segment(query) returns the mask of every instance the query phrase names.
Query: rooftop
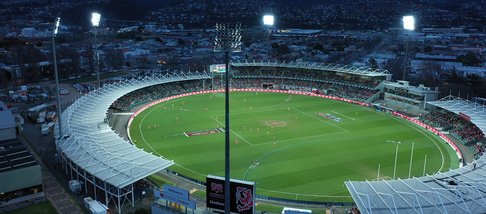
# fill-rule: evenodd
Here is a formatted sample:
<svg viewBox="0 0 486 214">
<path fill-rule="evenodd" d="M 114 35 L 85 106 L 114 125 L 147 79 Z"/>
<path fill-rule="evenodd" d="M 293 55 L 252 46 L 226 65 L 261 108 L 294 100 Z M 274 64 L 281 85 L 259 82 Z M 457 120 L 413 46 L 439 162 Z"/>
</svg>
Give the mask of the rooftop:
<svg viewBox="0 0 486 214">
<path fill-rule="evenodd" d="M 8 109 L 4 103 L 0 101 L 0 129 L 14 128 L 15 126 L 15 121 L 12 112 Z"/>
<path fill-rule="evenodd" d="M 26 167 L 37 165 L 37 163 L 30 152 L 20 141 L 16 140 L 11 140 L 7 141 L 0 141 L 0 173 L 20 169 Z"/>
</svg>

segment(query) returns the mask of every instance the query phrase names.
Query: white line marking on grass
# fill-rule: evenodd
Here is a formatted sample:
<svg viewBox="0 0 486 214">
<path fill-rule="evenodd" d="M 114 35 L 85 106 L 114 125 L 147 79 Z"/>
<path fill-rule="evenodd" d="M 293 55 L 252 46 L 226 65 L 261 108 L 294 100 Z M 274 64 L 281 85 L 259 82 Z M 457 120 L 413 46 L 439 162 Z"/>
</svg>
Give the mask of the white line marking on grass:
<svg viewBox="0 0 486 214">
<path fill-rule="evenodd" d="M 142 120 L 139 125 L 139 129 L 142 139 L 147 146 L 155 153 L 161 157 L 166 158 L 156 150 L 149 144 L 148 143 L 144 137 L 141 127 L 142 124 L 146 117 L 155 110 L 158 108 L 154 108 L 146 114 L 142 119 Z M 174 164 L 186 170 L 202 176 L 206 176 L 208 174 L 203 174 L 193 170 L 185 167 L 175 162 L 174 163 Z"/>
<path fill-rule="evenodd" d="M 295 108 L 291 108 L 291 109 L 301 113 L 305 115 L 316 119 L 322 122 L 339 129 L 346 132 L 350 132 L 350 131 L 341 127 L 335 125 L 331 123 L 330 123 L 322 118 L 314 116 L 314 115 L 307 113 Z"/>
<path fill-rule="evenodd" d="M 199 175 L 206 177 L 207 175 L 208 174 L 203 174 L 199 172 L 193 170 L 185 167 L 179 164 L 174 162 L 174 164 L 186 170 Z"/>
<path fill-rule="evenodd" d="M 143 134 L 143 132 L 141 128 L 141 126 L 143 123 L 146 117 L 155 110 L 158 108 L 154 108 L 151 110 L 145 115 L 144 116 L 141 121 L 139 125 L 139 129 L 141 137 L 144 142 L 152 151 L 160 156 L 165 158 L 162 154 L 158 153 L 146 140 Z"/>
<path fill-rule="evenodd" d="M 341 116 L 343 116 L 355 121 L 356 119 L 343 114 L 339 113 L 335 111 L 332 111 L 332 112 Z"/>
<path fill-rule="evenodd" d="M 253 146 L 255 145 L 251 143 L 244 138 L 234 131 L 230 129 L 230 133 L 231 132 L 236 135 L 236 136 L 240 138 L 249 145 L 252 146 Z M 224 126 L 224 124 L 222 123 L 214 117 L 212 116 L 210 116 L 211 118 L 221 125 Z"/>
<path fill-rule="evenodd" d="M 296 143 L 288 145 L 274 149 L 264 154 L 257 158 L 255 162 L 259 163 L 263 160 L 272 155 L 273 153 L 278 152 L 282 150 L 285 150 L 291 147 L 295 147 L 300 146 L 305 144 L 318 143 L 322 142 L 322 139 L 314 139 L 314 140 L 299 142 L 301 143 Z M 243 177 L 243 181 L 244 179 L 245 181 L 248 174 L 252 169 L 250 166 L 245 173 Z M 350 138 L 343 138 L 340 140 L 345 139 L 352 139 Z"/>
</svg>

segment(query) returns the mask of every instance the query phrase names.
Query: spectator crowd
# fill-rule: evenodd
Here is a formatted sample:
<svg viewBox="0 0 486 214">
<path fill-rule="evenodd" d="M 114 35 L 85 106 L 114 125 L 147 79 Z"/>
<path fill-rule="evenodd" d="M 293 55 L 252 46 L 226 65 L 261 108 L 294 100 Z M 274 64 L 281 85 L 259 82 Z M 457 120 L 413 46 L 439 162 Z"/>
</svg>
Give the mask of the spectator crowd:
<svg viewBox="0 0 486 214">
<path fill-rule="evenodd" d="M 441 128 L 443 131 L 447 131 L 456 137 L 460 139 L 465 145 L 469 146 L 474 149 L 475 155 L 482 155 L 485 151 L 486 142 L 486 138 L 483 132 L 475 125 L 470 121 L 460 116 L 449 111 L 442 110 L 438 110 L 422 116 L 420 120 L 432 126 Z"/>
</svg>

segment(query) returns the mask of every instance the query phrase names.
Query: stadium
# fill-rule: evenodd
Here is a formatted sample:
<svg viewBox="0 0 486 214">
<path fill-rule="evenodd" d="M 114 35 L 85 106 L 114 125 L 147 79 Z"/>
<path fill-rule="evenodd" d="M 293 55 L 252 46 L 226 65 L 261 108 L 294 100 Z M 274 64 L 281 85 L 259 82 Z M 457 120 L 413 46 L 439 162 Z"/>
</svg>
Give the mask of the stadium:
<svg viewBox="0 0 486 214">
<path fill-rule="evenodd" d="M 433 97 L 434 91 L 426 88 L 413 89 L 403 82 L 390 82 L 391 76 L 387 71 L 343 66 L 302 63 L 270 62 L 232 62 L 231 66 L 232 126 L 231 132 L 232 160 L 232 178 L 255 181 L 259 200 L 305 205 L 355 204 L 362 213 L 486 213 L 486 193 L 484 159 L 486 116 L 484 106 L 451 96 L 439 99 Z M 82 181 L 84 190 L 93 194 L 95 199 L 117 208 L 120 213 L 124 203 L 135 204 L 134 183 L 164 169 L 180 176 L 181 180 L 202 183 L 207 174 L 223 175 L 222 112 L 221 92 L 222 75 L 212 71 L 165 74 L 155 73 L 108 84 L 83 96 L 63 112 L 63 136 L 56 142 L 63 166 L 72 179 Z M 115 115 L 129 115 L 128 122 L 119 122 Z"/>
</svg>

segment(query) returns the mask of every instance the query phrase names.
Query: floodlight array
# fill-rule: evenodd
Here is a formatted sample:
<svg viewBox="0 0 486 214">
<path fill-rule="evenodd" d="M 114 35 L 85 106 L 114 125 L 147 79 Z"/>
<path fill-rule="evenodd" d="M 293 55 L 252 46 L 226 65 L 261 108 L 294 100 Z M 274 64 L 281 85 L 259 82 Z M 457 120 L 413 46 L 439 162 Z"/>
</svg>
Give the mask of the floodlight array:
<svg viewBox="0 0 486 214">
<path fill-rule="evenodd" d="M 100 22 L 101 16 L 101 14 L 96 12 L 93 12 L 91 18 L 91 22 L 93 27 L 98 27 Z"/>
<path fill-rule="evenodd" d="M 54 32 L 54 35 L 57 35 L 59 26 L 60 24 L 60 17 L 57 17 L 56 20 L 54 30 L 53 34 Z"/>
<path fill-rule="evenodd" d="M 241 37 L 241 24 L 239 23 L 218 23 L 215 27 L 216 34 L 214 44 L 214 51 L 219 52 L 241 52 L 241 44 L 242 46 Z"/>
<path fill-rule="evenodd" d="M 403 27 L 406 31 L 407 30 L 413 31 L 415 28 L 415 21 L 414 16 L 404 16 L 402 20 L 403 22 Z"/>
<path fill-rule="evenodd" d="M 274 24 L 274 16 L 272 15 L 264 15 L 263 18 L 263 24 L 267 26 L 273 26 Z"/>
</svg>

